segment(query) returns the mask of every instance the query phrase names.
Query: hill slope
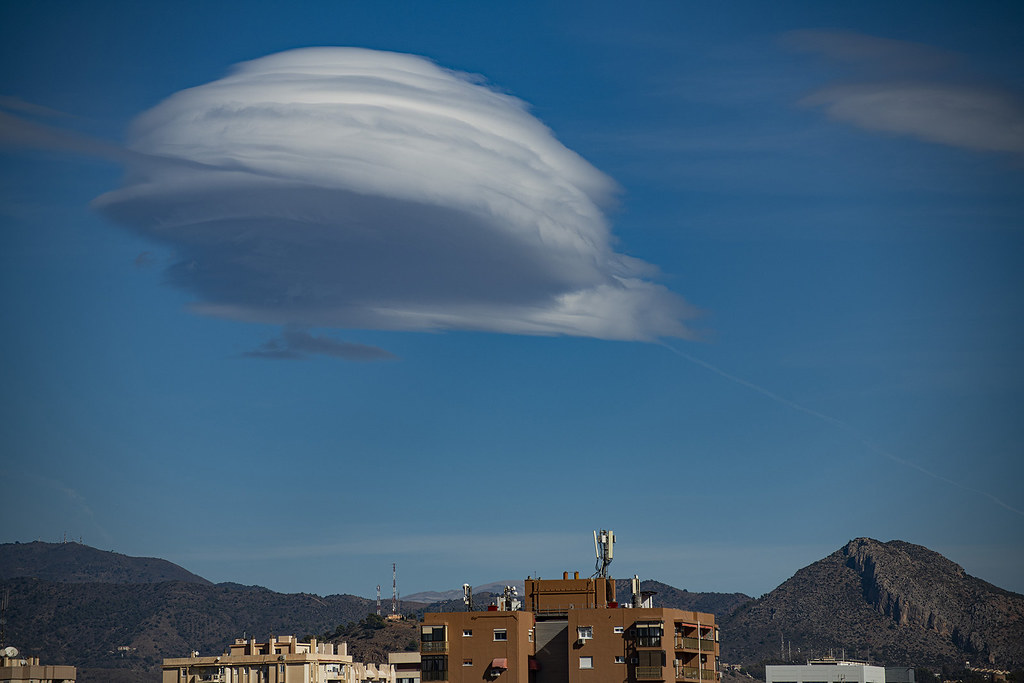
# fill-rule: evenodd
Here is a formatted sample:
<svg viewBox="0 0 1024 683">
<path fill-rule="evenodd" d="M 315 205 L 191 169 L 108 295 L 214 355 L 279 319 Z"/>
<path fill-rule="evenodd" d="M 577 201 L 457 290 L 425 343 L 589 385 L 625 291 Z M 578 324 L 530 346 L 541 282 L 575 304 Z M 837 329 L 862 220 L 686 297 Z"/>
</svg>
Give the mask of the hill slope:
<svg viewBox="0 0 1024 683">
<path fill-rule="evenodd" d="M 942 663 L 989 662 L 1008 669 L 1024 666 L 1024 596 L 999 588 L 967 574 L 959 565 L 924 547 L 900 541 L 881 542 L 861 537 L 852 541 L 833 554 L 802 569 L 769 594 L 740 608 L 722 621 L 722 660 L 747 664 L 780 655 L 780 640 L 788 641 L 790 650 L 804 658 L 844 647 L 847 655 L 883 664 L 938 665 Z"/>
<path fill-rule="evenodd" d="M 48 581 L 67 583 L 153 583 L 167 581 L 180 581 L 210 585 L 210 581 L 166 560 L 155 558 L 133 557 L 101 550 L 75 542 L 59 543 L 36 542 L 27 543 L 12 543 L 0 544 L 0 580 L 22 577 L 32 577 Z"/>
<path fill-rule="evenodd" d="M 246 635 L 262 640 L 271 635 L 293 634 L 300 637 L 333 631 L 339 624 L 359 621 L 376 607 L 367 599 L 349 595 L 280 594 L 264 589 L 238 590 L 232 587 L 178 581 L 141 584 L 62 583 L 22 578 L 4 581 L 0 588 L 10 590 L 6 639 L 28 655 L 38 656 L 46 662 L 72 663 L 85 671 L 80 680 L 90 680 L 89 669 L 129 669 L 156 677 L 162 658 L 186 656 L 193 649 L 205 654 L 221 654 L 234 639 Z"/>
</svg>

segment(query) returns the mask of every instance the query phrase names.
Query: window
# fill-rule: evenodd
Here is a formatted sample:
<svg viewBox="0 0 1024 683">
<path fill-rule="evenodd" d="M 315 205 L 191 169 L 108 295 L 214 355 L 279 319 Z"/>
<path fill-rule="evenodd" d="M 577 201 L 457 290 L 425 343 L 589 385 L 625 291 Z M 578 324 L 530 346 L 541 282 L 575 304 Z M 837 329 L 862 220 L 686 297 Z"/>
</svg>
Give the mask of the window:
<svg viewBox="0 0 1024 683">
<path fill-rule="evenodd" d="M 653 622 L 640 622 L 636 624 L 635 633 L 636 641 L 639 646 L 653 647 L 657 647 L 661 645 L 661 638 L 663 634 L 663 627 L 661 623 Z"/>
<path fill-rule="evenodd" d="M 428 642 L 442 642 L 446 640 L 445 633 L 445 626 L 442 625 L 438 626 L 423 626 L 421 630 L 421 641 L 425 643 Z"/>
<path fill-rule="evenodd" d="M 494 637 L 493 636 L 494 641 L 507 641 L 507 629 L 494 629 L 493 633 Z"/>
<path fill-rule="evenodd" d="M 578 632 L 578 640 L 584 640 L 593 639 L 593 626 L 581 626 L 577 628 Z"/>
<path fill-rule="evenodd" d="M 462 633 L 463 637 L 471 637 L 473 633 L 471 629 L 464 629 Z"/>
<path fill-rule="evenodd" d="M 590 656 L 581 656 L 579 662 L 579 669 L 593 669 L 593 658 Z"/>
<path fill-rule="evenodd" d="M 624 664 L 625 662 L 625 657 L 623 656 L 615 656 L 614 661 L 618 664 Z"/>
<path fill-rule="evenodd" d="M 464 659 L 462 664 L 464 667 L 471 666 L 472 666 L 472 662 L 473 663 L 471 658 L 467 658 L 465 659 Z"/>
<path fill-rule="evenodd" d="M 426 681 L 448 681 L 447 666 L 447 656 L 438 656 L 424 655 L 421 661 L 421 680 Z"/>
<path fill-rule="evenodd" d="M 617 634 L 622 634 L 624 631 L 624 627 L 620 626 L 616 626 L 613 628 L 613 632 Z"/>
</svg>

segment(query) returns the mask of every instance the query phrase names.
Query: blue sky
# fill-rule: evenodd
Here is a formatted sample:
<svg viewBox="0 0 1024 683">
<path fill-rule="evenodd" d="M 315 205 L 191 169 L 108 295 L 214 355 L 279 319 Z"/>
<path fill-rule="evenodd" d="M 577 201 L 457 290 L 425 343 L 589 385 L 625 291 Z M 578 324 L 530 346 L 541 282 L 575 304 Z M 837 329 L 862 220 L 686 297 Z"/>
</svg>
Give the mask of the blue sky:
<svg viewBox="0 0 1024 683">
<path fill-rule="evenodd" d="M 800 568 L 860 536 L 925 544 L 999 586 L 1024 593 L 1022 310 L 1024 306 L 1024 71 L 1019 48 L 1024 11 L 1016 3 L 645 3 L 627 10 L 614 3 L 133 3 L 7 2 L 0 9 L 0 187 L 3 393 L 4 541 L 79 539 L 106 550 L 167 558 L 212 580 L 261 584 L 276 590 L 371 595 L 397 561 L 403 593 L 591 568 L 593 528 L 613 528 L 618 536 L 613 575 L 655 578 L 693 591 L 767 592 Z"/>
</svg>

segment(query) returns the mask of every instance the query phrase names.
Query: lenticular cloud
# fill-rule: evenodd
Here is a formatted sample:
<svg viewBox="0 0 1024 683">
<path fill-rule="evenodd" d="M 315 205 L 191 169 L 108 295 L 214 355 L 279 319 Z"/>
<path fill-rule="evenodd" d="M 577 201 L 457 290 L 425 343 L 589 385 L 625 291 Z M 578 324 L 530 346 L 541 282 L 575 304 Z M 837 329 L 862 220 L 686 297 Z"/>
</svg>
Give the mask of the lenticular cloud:
<svg viewBox="0 0 1024 683">
<path fill-rule="evenodd" d="M 351 48 L 318 48 L 285 52 L 238 65 L 226 78 L 175 94 L 135 120 L 128 141 L 133 154 L 124 186 L 97 199 L 95 205 L 108 216 L 173 248 L 179 259 L 168 271 L 169 282 L 194 293 L 199 311 L 232 318 L 289 325 L 402 330 L 467 329 L 526 334 L 559 334 L 633 340 L 691 336 L 683 323 L 692 310 L 679 296 L 643 278 L 654 268 L 613 251 L 609 226 L 600 208 L 614 192 L 614 183 L 564 146 L 517 99 L 482 86 L 477 78 L 443 69 L 421 57 Z"/>
</svg>

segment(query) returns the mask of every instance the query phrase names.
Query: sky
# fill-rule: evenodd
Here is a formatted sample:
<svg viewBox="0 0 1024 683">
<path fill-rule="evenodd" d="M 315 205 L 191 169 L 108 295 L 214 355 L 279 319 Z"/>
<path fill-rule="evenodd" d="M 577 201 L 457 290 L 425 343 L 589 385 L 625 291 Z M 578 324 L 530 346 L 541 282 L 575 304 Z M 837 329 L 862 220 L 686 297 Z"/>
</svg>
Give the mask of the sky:
<svg viewBox="0 0 1024 683">
<path fill-rule="evenodd" d="M 394 562 L 401 594 L 593 569 L 593 529 L 613 529 L 617 538 L 611 575 L 650 578 L 693 591 L 764 593 L 857 536 L 925 544 L 999 587 L 1024 593 L 1024 268 L 1024 8 L 1018 3 L 649 2 L 630 7 L 604 2 L 12 2 L 0 4 L 0 305 L 2 542 L 73 539 L 127 555 L 163 557 L 209 579 L 321 594 L 388 595 Z"/>
</svg>

